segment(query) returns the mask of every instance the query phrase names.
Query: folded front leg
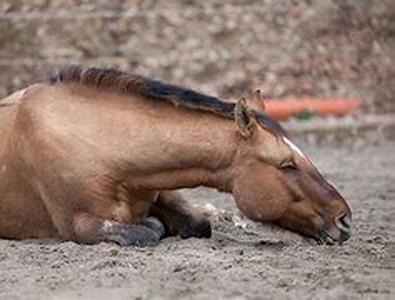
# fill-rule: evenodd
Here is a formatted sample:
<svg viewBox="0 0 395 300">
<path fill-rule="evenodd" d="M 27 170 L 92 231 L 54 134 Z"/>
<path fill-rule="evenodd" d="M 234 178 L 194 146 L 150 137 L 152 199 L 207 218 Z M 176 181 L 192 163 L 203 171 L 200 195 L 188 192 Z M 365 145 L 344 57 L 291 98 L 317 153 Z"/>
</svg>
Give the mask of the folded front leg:
<svg viewBox="0 0 395 300">
<path fill-rule="evenodd" d="M 147 220 L 140 224 L 133 225 L 120 223 L 110 220 L 101 219 L 87 213 L 79 213 L 74 218 L 73 223 L 75 238 L 79 243 L 95 244 L 103 241 L 114 242 L 122 246 L 153 246 L 158 244 L 160 240 L 165 234 L 165 230 L 163 224 L 157 219 L 153 217 L 148 218 Z"/>
<path fill-rule="evenodd" d="M 151 207 L 151 215 L 152 215 L 160 219 L 164 224 L 168 235 L 179 235 L 183 238 L 195 237 L 200 238 L 210 238 L 212 233 L 210 221 L 207 216 L 184 199 L 179 192 L 173 191 L 161 191 L 157 200 Z"/>
</svg>

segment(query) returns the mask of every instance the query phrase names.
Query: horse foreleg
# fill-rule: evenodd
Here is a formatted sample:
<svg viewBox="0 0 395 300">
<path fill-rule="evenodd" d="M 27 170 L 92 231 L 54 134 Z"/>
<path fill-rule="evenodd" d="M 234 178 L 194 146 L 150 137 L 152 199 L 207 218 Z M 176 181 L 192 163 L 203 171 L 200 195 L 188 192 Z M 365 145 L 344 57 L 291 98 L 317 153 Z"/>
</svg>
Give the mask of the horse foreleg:
<svg viewBox="0 0 395 300">
<path fill-rule="evenodd" d="M 160 219 L 165 225 L 167 235 L 179 235 L 183 238 L 195 237 L 200 238 L 207 238 L 211 237 L 211 225 L 208 217 L 193 206 L 184 199 L 179 192 L 173 191 L 161 191 L 157 200 L 151 208 L 151 215 L 152 215 Z"/>
<path fill-rule="evenodd" d="M 99 218 L 87 213 L 82 213 L 75 216 L 73 220 L 73 226 L 75 238 L 78 242 L 92 244 L 98 243 L 103 241 L 114 242 L 122 246 L 153 246 L 158 244 L 160 240 L 165 234 L 165 230 L 163 224 L 157 219 L 153 217 L 147 218 L 147 220 L 140 224 L 132 225 Z"/>
</svg>

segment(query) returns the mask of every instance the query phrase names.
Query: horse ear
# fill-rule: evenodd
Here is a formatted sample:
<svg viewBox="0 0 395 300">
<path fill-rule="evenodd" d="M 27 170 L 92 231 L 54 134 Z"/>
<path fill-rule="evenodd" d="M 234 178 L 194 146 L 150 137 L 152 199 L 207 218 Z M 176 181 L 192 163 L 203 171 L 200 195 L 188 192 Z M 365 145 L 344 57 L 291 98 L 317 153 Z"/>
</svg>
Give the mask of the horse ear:
<svg viewBox="0 0 395 300">
<path fill-rule="evenodd" d="M 260 89 L 256 89 L 251 95 L 249 99 L 251 107 L 255 108 L 253 109 L 264 111 L 265 109 L 265 102 Z"/>
<path fill-rule="evenodd" d="M 253 133 L 256 127 L 256 123 L 254 118 L 251 113 L 246 100 L 243 96 L 236 104 L 235 106 L 234 113 L 235 120 L 238 130 L 242 137 L 247 138 L 249 138 Z"/>
</svg>

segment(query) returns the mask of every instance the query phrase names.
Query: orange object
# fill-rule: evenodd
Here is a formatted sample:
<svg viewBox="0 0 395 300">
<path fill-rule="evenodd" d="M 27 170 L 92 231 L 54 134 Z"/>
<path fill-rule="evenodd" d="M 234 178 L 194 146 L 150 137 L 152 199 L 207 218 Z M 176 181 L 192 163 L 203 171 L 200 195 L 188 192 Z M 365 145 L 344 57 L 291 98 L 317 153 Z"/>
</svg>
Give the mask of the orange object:
<svg viewBox="0 0 395 300">
<path fill-rule="evenodd" d="M 287 99 L 283 100 L 269 100 L 265 101 L 265 112 L 271 117 L 277 120 L 284 120 L 297 115 L 304 112 L 308 112 L 319 115 L 323 116 L 327 116 L 331 115 L 336 116 L 341 116 L 351 112 L 356 109 L 360 106 L 360 101 L 355 99 L 345 100 L 336 99 L 332 100 L 316 99 L 301 99 L 299 100 L 295 99 Z"/>
</svg>

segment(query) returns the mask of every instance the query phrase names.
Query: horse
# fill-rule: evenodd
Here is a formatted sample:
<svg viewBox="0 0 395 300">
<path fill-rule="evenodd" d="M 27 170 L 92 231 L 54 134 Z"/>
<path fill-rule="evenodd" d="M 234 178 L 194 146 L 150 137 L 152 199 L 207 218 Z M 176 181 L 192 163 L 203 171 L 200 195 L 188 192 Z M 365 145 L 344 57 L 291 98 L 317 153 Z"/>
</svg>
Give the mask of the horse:
<svg viewBox="0 0 395 300">
<path fill-rule="evenodd" d="M 103 242 L 114 242 L 122 246 L 142 246 L 157 245 L 163 237 L 178 235 L 182 238 L 210 238 L 212 233 L 209 217 L 182 197 L 177 189 L 204 186 L 232 194 L 239 209 L 246 217 L 254 221 L 274 224 L 327 244 L 341 244 L 350 237 L 351 209 L 335 187 L 326 181 L 311 161 L 292 141 L 279 124 L 257 109 L 263 102 L 259 90 L 232 103 L 202 94 L 189 89 L 128 73 L 110 69 L 73 65 L 61 68 L 47 79 L 31 85 L 0 102 L 0 237 L 7 239 L 35 239 L 54 238 L 88 244 Z"/>
</svg>

